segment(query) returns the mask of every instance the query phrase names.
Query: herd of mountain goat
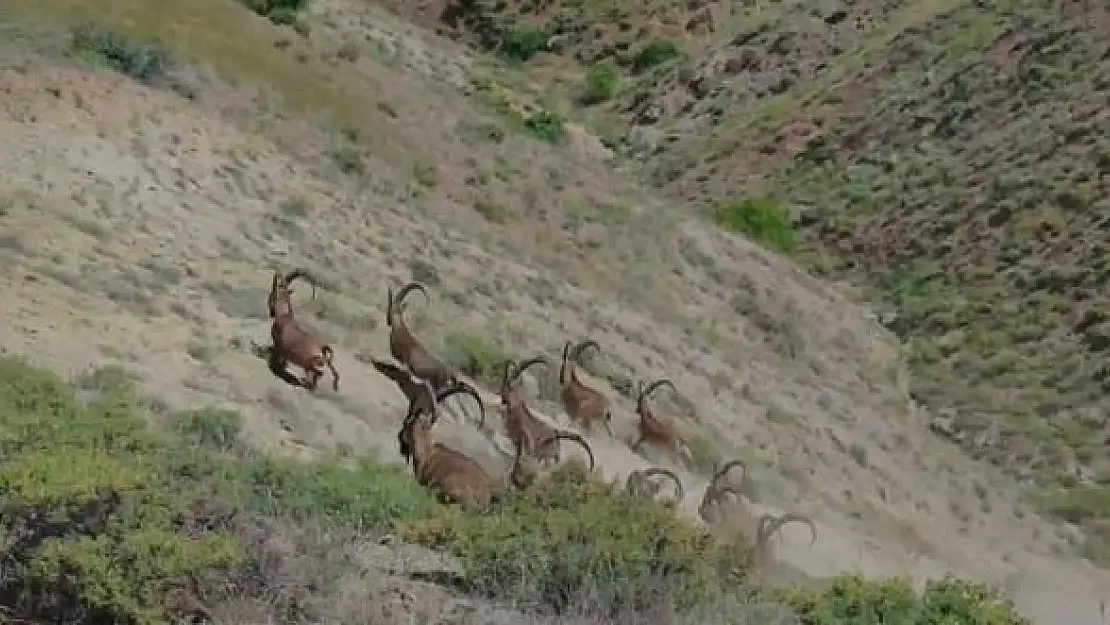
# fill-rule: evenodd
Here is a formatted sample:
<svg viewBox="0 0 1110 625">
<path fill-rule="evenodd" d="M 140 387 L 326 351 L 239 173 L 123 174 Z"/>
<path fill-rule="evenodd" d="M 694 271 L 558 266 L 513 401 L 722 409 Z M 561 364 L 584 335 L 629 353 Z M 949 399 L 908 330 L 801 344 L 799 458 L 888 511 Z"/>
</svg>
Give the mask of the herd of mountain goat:
<svg viewBox="0 0 1110 625">
<path fill-rule="evenodd" d="M 397 436 L 400 452 L 419 483 L 434 490 L 442 502 L 480 509 L 510 488 L 529 488 L 541 471 L 560 462 L 562 440 L 575 443 L 585 451 L 592 472 L 596 461 L 590 443 L 579 433 L 554 427 L 533 413 L 519 384 L 522 374 L 533 366 L 551 366 L 550 358 L 540 354 L 517 363 L 507 359 L 501 366 L 500 396 L 505 432 L 514 449 L 508 478 L 492 474 L 478 460 L 436 441 L 433 432 L 444 399 L 461 393 L 474 399 L 478 408 L 478 428 L 485 434 L 485 406 L 475 386 L 459 377 L 451 365 L 430 352 L 408 326 L 402 314 L 406 296 L 417 290 L 428 298 L 426 286 L 410 281 L 396 292 L 389 288 L 386 312 L 391 356 L 396 363 L 372 358 L 371 363 L 378 372 L 392 380 L 408 400 L 408 407 Z M 275 270 L 268 299 L 272 345 L 259 348 L 273 374 L 288 384 L 314 391 L 327 367 L 334 391 L 339 389 L 339 376 L 333 361 L 334 350 L 320 334 L 294 316 L 292 282 L 299 278 L 311 283 L 313 299 L 319 282 L 305 269 L 294 269 L 284 274 Z M 710 526 L 724 522 L 732 514 L 750 515 L 754 531 L 750 539 L 760 548 L 787 522 L 796 521 L 807 524 L 815 541 L 817 529 L 809 518 L 794 514 L 754 516 L 747 507 L 746 466 L 738 459 L 722 464 L 710 479 L 698 508 L 699 516 Z M 587 339 L 577 344 L 565 343 L 559 371 L 562 404 L 569 419 L 589 432 L 600 422 L 611 437 L 612 405 L 609 397 L 582 382 L 575 368 L 586 348 L 601 349 L 597 342 Z M 639 384 L 636 402 L 638 437 L 631 449 L 639 454 L 645 444 L 667 451 L 688 466 L 694 461 L 689 447 L 673 423 L 659 416 L 647 403 L 652 393 L 665 385 L 676 391 L 672 381 L 665 378 Z M 674 484 L 674 496 L 660 500 L 665 507 L 676 509 L 686 493 L 677 473 L 660 466 L 630 471 L 624 488 L 633 497 L 656 500 L 664 493 L 664 477 Z M 298 378 L 287 369 L 290 362 L 303 370 L 305 376 Z M 726 479 L 736 468 L 742 472 L 739 481 Z"/>
</svg>

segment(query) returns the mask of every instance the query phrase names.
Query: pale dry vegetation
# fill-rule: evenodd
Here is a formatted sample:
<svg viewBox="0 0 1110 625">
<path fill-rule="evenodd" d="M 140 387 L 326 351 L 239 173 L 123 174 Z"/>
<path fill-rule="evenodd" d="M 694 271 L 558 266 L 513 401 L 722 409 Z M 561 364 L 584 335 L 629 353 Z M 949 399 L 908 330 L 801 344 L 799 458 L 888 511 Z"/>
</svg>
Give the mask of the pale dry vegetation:
<svg viewBox="0 0 1110 625">
<path fill-rule="evenodd" d="M 785 527 L 777 555 L 811 579 L 844 573 L 938 579 L 946 570 L 1004 585 L 1020 572 L 1034 580 L 1023 608 L 1043 617 L 1060 587 L 1076 591 L 1075 604 L 1097 596 L 1083 589 L 1099 580 L 1069 559 L 1050 525 L 1024 514 L 1013 493 L 994 486 L 995 476 L 930 441 L 926 418 L 911 407 L 896 342 L 838 292 L 752 244 L 691 219 L 608 168 L 605 155 L 576 130 L 554 141 L 551 120 L 525 119 L 497 104 L 483 68 L 461 48 L 436 40 L 365 3 L 321 0 L 289 26 L 277 25 L 228 0 L 160 3 L 126 0 L 91 10 L 76 1 L 2 2 L 9 40 L 0 47 L 0 205 L 6 233 L 0 237 L 0 346 L 66 375 L 109 361 L 133 375 L 148 399 L 139 417 L 210 404 L 242 414 L 236 441 L 254 456 L 346 465 L 332 457 L 398 459 L 393 435 L 408 401 L 371 363 L 387 353 L 386 290 L 416 279 L 435 295 L 408 308 L 405 320 L 427 347 L 463 375 L 495 390 L 502 361 L 543 352 L 555 359 L 568 338 L 590 337 L 602 350 L 576 372 L 612 401 L 614 438 L 588 437 L 607 479 L 653 464 L 627 449 L 636 440 L 635 380 L 670 378 L 678 392 L 652 398 L 687 442 L 690 466 L 678 472 L 691 495 L 676 510 L 692 519 L 705 477 L 723 456 L 747 458 L 759 507 L 804 508 L 820 525 L 818 542 Z M 403 537 L 462 557 L 469 582 L 514 598 L 563 592 L 559 567 L 544 587 L 508 589 L 520 560 L 551 563 L 558 547 L 534 532 L 544 509 L 565 518 L 569 533 L 586 531 L 572 522 L 598 494 L 592 481 L 562 485 L 522 492 L 501 505 L 521 522 L 494 528 L 479 512 L 428 511 L 425 490 L 402 488 L 413 510 L 390 518 L 414 520 Z M 338 391 L 324 383 L 313 395 L 275 379 L 252 348 L 270 331 L 265 299 L 274 269 L 304 266 L 321 279 L 317 299 L 297 296 L 296 315 L 329 339 L 343 382 Z M 522 376 L 537 411 L 565 423 L 552 372 L 540 379 Z M 701 587 L 731 561 L 686 552 Z M 615 533 L 624 521 L 601 507 L 589 531 Z M 652 519 L 688 536 L 688 521 L 651 508 Z M 229 543 L 221 565 L 243 566 L 243 547 Z M 486 557 L 513 540 L 527 548 L 506 560 Z M 639 579 L 647 588 L 654 563 L 628 558 Z M 576 593 L 611 592 L 582 578 Z M 345 502 L 358 488 L 342 473 Z M 462 591 L 436 588 L 445 605 Z M 296 505 L 328 495 L 305 490 Z M 845 581 L 853 598 L 872 591 Z M 95 24 L 75 40 L 69 26 Z M 972 489 L 965 476 L 980 475 L 981 487 Z M 347 588 L 328 577 L 330 592 Z"/>
</svg>

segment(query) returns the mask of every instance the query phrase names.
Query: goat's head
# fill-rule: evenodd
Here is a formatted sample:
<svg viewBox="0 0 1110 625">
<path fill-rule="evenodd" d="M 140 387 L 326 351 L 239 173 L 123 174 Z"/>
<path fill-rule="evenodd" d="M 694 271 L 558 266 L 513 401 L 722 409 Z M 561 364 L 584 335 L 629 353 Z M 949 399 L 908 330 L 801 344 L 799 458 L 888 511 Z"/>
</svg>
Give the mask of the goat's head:
<svg viewBox="0 0 1110 625">
<path fill-rule="evenodd" d="M 661 476 L 669 478 L 675 485 L 675 496 L 672 503 L 676 505 L 683 500 L 685 493 L 684 488 L 678 475 L 672 470 L 662 467 L 650 467 L 630 472 L 627 482 L 626 489 L 631 495 L 638 497 L 653 497 L 658 493 L 659 487 L 649 481 L 652 477 Z"/>
<path fill-rule="evenodd" d="M 637 413 L 643 415 L 645 404 L 646 399 L 656 390 L 662 386 L 669 386 L 672 390 L 676 390 L 672 381 L 666 378 L 662 378 L 645 385 L 641 381 L 637 401 Z"/>
<path fill-rule="evenodd" d="M 409 282 L 402 286 L 395 295 L 391 286 L 387 290 L 387 302 L 386 319 L 388 327 L 393 327 L 399 321 L 403 325 L 402 315 L 405 299 L 413 290 L 420 291 L 427 298 L 428 294 L 425 286 L 418 282 Z"/>
<path fill-rule="evenodd" d="M 292 314 L 292 300 L 293 290 L 291 286 L 292 282 L 298 278 L 303 278 L 312 285 L 312 298 L 315 299 L 318 281 L 308 270 L 297 268 L 292 270 L 283 277 L 279 271 L 275 270 L 272 280 L 271 290 L 267 299 L 268 310 L 270 317 Z"/>
<path fill-rule="evenodd" d="M 479 427 L 484 427 L 485 415 L 485 406 L 478 391 L 471 385 L 463 381 L 456 381 L 449 387 L 440 391 L 437 396 L 429 382 L 418 380 L 410 375 L 409 383 L 416 393 L 410 398 L 409 407 L 398 435 L 399 451 L 406 461 L 411 461 L 414 456 L 422 452 L 418 445 L 418 439 L 421 433 L 429 431 L 439 417 L 438 406 L 447 398 L 456 394 L 466 394 L 475 399 L 479 409 Z"/>
<path fill-rule="evenodd" d="M 527 370 L 533 366 L 540 365 L 550 366 L 550 360 L 544 356 L 537 356 L 525 360 L 518 364 L 514 364 L 512 360 L 506 360 L 503 364 L 503 372 L 500 390 L 500 393 L 503 404 L 507 404 L 514 403 L 516 399 L 516 394 L 512 392 L 516 389 L 521 376 Z"/>
<path fill-rule="evenodd" d="M 574 374 L 573 369 L 569 368 L 567 364 L 574 365 L 580 361 L 582 354 L 587 348 L 592 347 L 600 351 L 600 345 L 595 341 L 591 339 L 586 339 L 575 345 L 568 341 L 565 343 L 562 354 L 562 360 L 560 368 L 559 379 L 560 384 L 567 384 L 567 379 L 568 369 L 572 379 L 574 379 Z"/>
</svg>

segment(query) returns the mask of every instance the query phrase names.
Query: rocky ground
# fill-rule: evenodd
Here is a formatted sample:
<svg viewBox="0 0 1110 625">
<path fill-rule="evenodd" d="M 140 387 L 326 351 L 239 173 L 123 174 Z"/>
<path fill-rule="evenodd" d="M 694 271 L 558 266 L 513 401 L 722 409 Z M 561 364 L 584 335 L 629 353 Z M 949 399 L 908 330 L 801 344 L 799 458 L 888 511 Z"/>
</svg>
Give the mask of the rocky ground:
<svg viewBox="0 0 1110 625">
<path fill-rule="evenodd" d="M 811 514 L 820 524 L 814 547 L 805 530 L 787 529 L 777 557 L 813 579 L 848 571 L 926 579 L 949 572 L 1002 585 L 1037 623 L 1095 623 L 1110 577 L 1075 554 L 1078 528 L 1061 529 L 1031 513 L 1018 484 L 989 464 L 970 458 L 932 433 L 939 421 L 919 400 L 918 380 L 906 371 L 898 338 L 844 288 L 813 277 L 779 254 L 714 226 L 684 204 L 661 197 L 616 168 L 604 110 L 556 127 L 535 122 L 535 98 L 521 69 L 505 70 L 467 48 L 371 3 L 318 0 L 295 28 L 280 27 L 227 0 L 162 5 L 126 0 L 89 14 L 76 2 L 7 2 L 0 55 L 0 216 L 0 347 L 70 376 L 105 363 L 121 363 L 165 409 L 213 404 L 242 411 L 249 440 L 260 450 L 306 458 L 333 452 L 396 459 L 394 431 L 404 406 L 400 394 L 366 362 L 387 352 L 383 319 L 386 288 L 414 278 L 430 285 L 430 300 L 412 299 L 411 322 L 435 349 L 484 382 L 501 355 L 558 354 L 564 341 L 590 336 L 603 346 L 589 380 L 615 399 L 617 440 L 592 437 L 604 473 L 615 477 L 652 462 L 627 450 L 634 433 L 629 381 L 668 376 L 680 391 L 660 404 L 693 440 L 698 465 L 684 474 L 690 493 L 683 509 L 692 515 L 706 471 L 722 458 L 748 458 L 761 505 Z M 786 38 L 769 22 L 739 46 L 788 47 L 776 76 L 746 79 L 767 87 L 758 129 L 793 120 L 794 170 L 746 169 L 809 181 L 820 141 L 849 141 L 848 134 L 804 114 L 822 133 L 808 134 L 798 111 L 775 108 L 792 88 L 830 99 L 837 93 L 867 93 L 844 68 L 825 77 L 831 46 L 852 51 L 861 80 L 877 72 L 864 53 L 891 44 L 887 23 L 906 29 L 961 12 L 917 6 L 914 23 L 894 9 L 813 12 Z M 274 267 L 308 266 L 327 282 L 316 300 L 298 308 L 335 342 L 343 385 L 311 395 L 281 385 L 249 348 L 268 336 L 264 296 Z M 668 182 L 674 188 L 722 189 L 740 165 L 775 160 L 747 144 L 695 185 L 696 168 Z M 656 180 L 668 162 L 714 115 L 678 117 L 658 102 L 653 129 L 685 124 L 677 140 L 646 163 Z M 860 118 L 856 140 L 893 151 L 897 139 L 875 139 L 881 120 L 899 118 L 891 104 Z M 662 36 L 678 28 L 684 41 L 717 41 L 727 30 L 679 23 L 656 16 Z M 565 421 L 545 380 L 536 380 L 546 415 Z M 914 315 L 900 308 L 888 327 L 917 328 Z M 88 19 L 102 26 L 73 39 L 66 29 Z M 983 157 L 1015 137 L 1001 130 Z M 722 132 L 704 131 L 706 146 L 716 146 Z M 921 121 L 943 136 L 940 119 Z M 741 62 L 720 57 L 721 71 Z M 666 82 L 663 63 L 650 69 Z"/>
</svg>

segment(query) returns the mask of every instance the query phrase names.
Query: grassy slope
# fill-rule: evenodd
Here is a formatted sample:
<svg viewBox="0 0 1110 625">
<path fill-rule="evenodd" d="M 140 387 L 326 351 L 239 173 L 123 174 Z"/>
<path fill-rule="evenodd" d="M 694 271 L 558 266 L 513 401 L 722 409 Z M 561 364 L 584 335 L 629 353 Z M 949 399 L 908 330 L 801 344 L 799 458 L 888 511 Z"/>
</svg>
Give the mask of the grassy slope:
<svg viewBox="0 0 1110 625">
<path fill-rule="evenodd" d="M 231 85 L 185 75 L 203 94 L 195 103 L 56 57 L 60 44 L 50 37 L 17 39 L 48 58 L 21 59 L 5 74 L 8 159 L 3 161 L 5 218 L 15 232 L 43 235 L 39 247 L 3 237 L 5 346 L 62 370 L 109 359 L 128 364 L 158 396 L 149 401 L 153 412 L 210 401 L 243 409 L 245 435 L 255 446 L 313 457 L 373 451 L 391 422 L 389 389 L 357 362 L 380 315 L 379 284 L 367 288 L 367 274 L 391 281 L 418 275 L 444 294 L 418 322 L 434 343 L 480 378 L 503 352 L 555 348 L 568 336 L 591 333 L 613 348 L 604 371 L 618 390 L 633 376 L 670 374 L 693 399 L 686 407 L 703 421 L 689 431 L 725 432 L 701 459 L 751 443 L 776 462 L 773 492 L 801 485 L 821 494 L 824 514 L 891 520 L 885 531 L 914 540 L 916 531 L 931 530 L 914 559 L 940 534 L 951 549 L 963 550 L 953 534 L 1012 526 L 1005 495 L 967 486 L 964 466 L 916 445 L 918 425 L 905 417 L 896 364 L 884 340 L 835 295 L 776 260 L 699 228 L 587 158 L 574 142 L 549 148 L 533 139 L 522 121 L 444 91 L 466 59 L 426 50 L 404 58 L 396 37 L 369 38 L 375 20 L 330 6 L 309 40 L 278 29 L 227 1 L 144 3 L 4 2 L 19 19 L 65 26 L 85 18 L 106 24 L 132 42 L 161 40 L 188 60 L 213 67 Z M 312 400 L 274 387 L 241 346 L 261 329 L 257 288 L 260 259 L 286 247 L 330 277 L 329 291 L 312 311 L 341 344 L 348 392 Z M 67 506 L 106 485 L 124 492 L 178 489 L 174 466 L 151 460 L 177 444 L 146 438 L 130 414 L 114 422 L 139 440 L 120 461 L 137 481 L 114 484 L 122 472 L 91 448 L 86 482 L 74 486 L 71 473 L 52 477 L 49 464 L 73 449 L 41 449 L 20 437 L 44 425 L 14 399 L 19 462 L 42 461 L 46 470 L 11 474 L 15 507 L 62 494 Z M 331 460 L 302 475 L 315 485 L 298 485 L 292 466 L 254 457 L 267 474 L 261 482 L 233 457 L 225 474 L 197 485 L 236 505 L 252 508 L 251 493 L 282 479 L 301 510 L 331 500 L 340 509 L 380 503 L 385 509 L 339 514 L 397 521 L 423 496 L 377 466 L 365 468 L 396 491 L 397 502 L 367 500 Z M 113 589 L 114 609 L 158 613 L 146 585 L 168 589 L 199 570 L 144 571 L 120 581 L 114 558 L 133 558 L 129 532 L 117 531 L 90 554 L 83 540 L 62 546 L 36 574 L 50 577 L 73 551 Z M 478 519 L 450 516 L 446 531 L 436 511 L 411 537 L 483 559 L 525 538 L 497 534 Z M 226 577 L 251 564 L 237 539 L 222 542 Z M 933 511 L 925 529 L 894 516 L 913 509 Z M 432 242 L 431 258 L 414 259 L 407 241 Z M 178 520 L 159 515 L 156 533 L 183 529 Z M 186 513 L 193 490 L 182 501 L 149 503 Z M 78 421 L 96 423 L 101 414 L 67 407 Z M 603 555 L 644 563 L 633 551 L 615 548 Z M 288 523 L 287 512 L 254 508 L 252 513 Z M 850 584 L 833 592 L 856 602 L 861 589 Z M 947 475 L 923 492 L 919 475 Z M 328 20 L 356 22 L 351 32 L 328 25 Z M 432 314 L 462 322 L 435 328 Z M 316 532 L 313 520 L 293 518 L 303 531 Z M 619 400 L 620 425 L 627 425 L 627 401 Z M 474 546 L 467 531 L 496 542 Z M 338 43 L 354 31 L 354 53 Z"/>
<path fill-rule="evenodd" d="M 1107 13 L 1088 2 L 1061 6 L 1034 0 L 1001 0 L 984 4 L 938 0 L 924 3 L 748 3 L 734 12 L 709 2 L 661 12 L 619 3 L 597 5 L 558 1 L 535 13 L 528 3 L 510 3 L 503 14 L 515 28 L 555 34 L 563 58 L 533 60 L 528 75 L 586 90 L 600 74 L 594 51 L 622 68 L 619 85 L 609 84 L 613 101 L 575 113 L 593 121 L 618 147 L 642 163 L 646 180 L 715 211 L 729 208 L 719 221 L 762 239 L 771 247 L 796 252 L 816 273 L 862 284 L 887 326 L 907 342 L 914 396 L 949 418 L 938 428 L 1009 471 L 1040 477 L 1048 510 L 1105 538 L 1110 536 L 1110 454 L 1106 396 L 1107 309 L 1106 164 Z M 634 62 L 653 38 L 674 42 L 685 55 L 645 70 Z M 805 245 L 788 242 L 790 226 L 764 213 L 791 211 Z M 603 24 L 595 29 L 574 29 L 593 20 Z"/>
</svg>

